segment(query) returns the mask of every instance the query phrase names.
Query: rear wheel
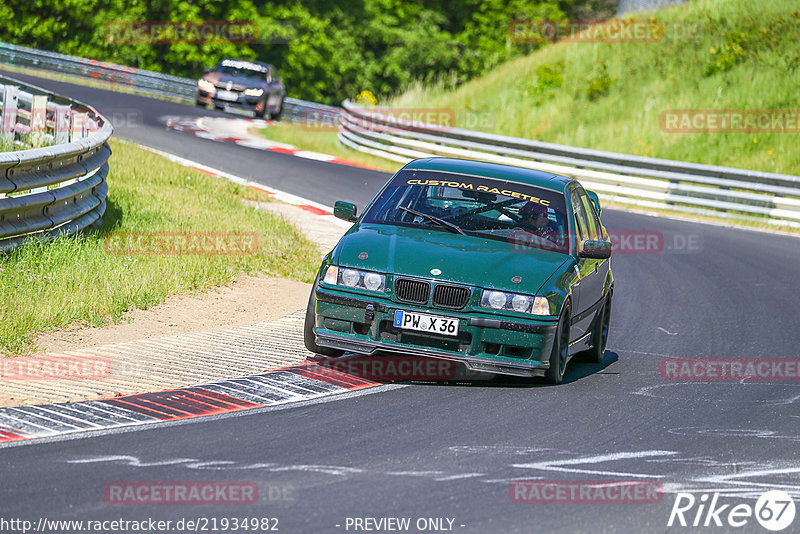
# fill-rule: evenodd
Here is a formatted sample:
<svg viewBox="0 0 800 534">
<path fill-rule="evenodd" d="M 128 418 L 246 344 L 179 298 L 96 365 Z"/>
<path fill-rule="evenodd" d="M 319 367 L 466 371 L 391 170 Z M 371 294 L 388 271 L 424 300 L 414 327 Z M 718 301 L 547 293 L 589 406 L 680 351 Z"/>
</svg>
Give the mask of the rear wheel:
<svg viewBox="0 0 800 534">
<path fill-rule="evenodd" d="M 316 300 L 315 295 L 317 287 L 316 281 L 312 288 L 307 307 L 304 324 L 304 346 L 311 352 L 321 355 L 331 357 L 337 357 L 343 355 L 343 351 L 320 346 L 316 344 L 316 338 L 314 333 L 315 323 L 315 316 Z"/>
<path fill-rule="evenodd" d="M 602 363 L 604 358 L 604 354 L 607 343 L 611 309 L 612 294 L 610 291 L 607 295 L 601 311 L 595 320 L 595 325 L 592 332 L 592 348 L 586 351 L 581 354 L 583 360 L 589 363 Z"/>
<path fill-rule="evenodd" d="M 545 377 L 551 384 L 561 384 L 563 380 L 566 367 L 569 347 L 569 341 L 571 310 L 568 301 L 564 306 L 558 322 L 549 361 L 549 367 L 545 373 Z"/>
</svg>

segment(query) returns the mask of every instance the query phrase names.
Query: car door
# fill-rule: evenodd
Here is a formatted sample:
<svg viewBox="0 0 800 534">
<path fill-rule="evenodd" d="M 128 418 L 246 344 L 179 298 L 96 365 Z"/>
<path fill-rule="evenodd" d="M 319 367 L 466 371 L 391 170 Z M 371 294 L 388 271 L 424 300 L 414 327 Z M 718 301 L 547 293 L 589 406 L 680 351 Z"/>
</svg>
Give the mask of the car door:
<svg viewBox="0 0 800 534">
<path fill-rule="evenodd" d="M 574 340 L 578 339 L 587 334 L 591 325 L 592 312 L 602 295 L 604 276 L 601 271 L 601 265 L 604 260 L 599 260 L 579 257 L 584 241 L 597 239 L 598 233 L 598 226 L 587 211 L 583 198 L 589 198 L 578 184 L 572 184 L 569 189 L 569 195 L 575 222 L 574 226 L 576 235 L 576 273 L 580 280 L 573 285 L 573 292 L 574 306 L 570 337 Z"/>
<path fill-rule="evenodd" d="M 594 203 L 582 187 L 578 186 L 577 190 L 587 216 L 592 239 L 600 241 L 608 241 L 608 237 L 600 220 Z M 610 268 L 610 258 L 601 260 L 593 260 L 597 276 L 592 280 L 597 282 L 597 287 L 593 288 L 595 300 L 592 304 L 590 311 L 596 311 L 600 307 L 600 302 L 604 295 L 605 282 L 608 276 Z M 593 317 L 594 313 L 589 314 Z"/>
</svg>

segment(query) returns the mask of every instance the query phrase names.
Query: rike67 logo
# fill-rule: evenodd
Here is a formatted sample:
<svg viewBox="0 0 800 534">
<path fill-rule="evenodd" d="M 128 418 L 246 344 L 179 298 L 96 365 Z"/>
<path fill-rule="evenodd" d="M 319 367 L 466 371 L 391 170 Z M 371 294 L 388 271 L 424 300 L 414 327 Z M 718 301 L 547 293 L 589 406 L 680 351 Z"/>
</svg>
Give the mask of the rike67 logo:
<svg viewBox="0 0 800 534">
<path fill-rule="evenodd" d="M 790 495 L 783 491 L 777 490 L 764 492 L 757 500 L 754 507 L 748 504 L 739 504 L 735 505 L 719 503 L 720 493 L 703 494 L 697 499 L 692 493 L 678 492 L 666 526 L 674 526 L 708 527 L 712 526 L 734 528 L 742 527 L 748 524 L 753 517 L 764 528 L 771 531 L 782 531 L 792 524 L 795 517 L 795 504 Z"/>
</svg>

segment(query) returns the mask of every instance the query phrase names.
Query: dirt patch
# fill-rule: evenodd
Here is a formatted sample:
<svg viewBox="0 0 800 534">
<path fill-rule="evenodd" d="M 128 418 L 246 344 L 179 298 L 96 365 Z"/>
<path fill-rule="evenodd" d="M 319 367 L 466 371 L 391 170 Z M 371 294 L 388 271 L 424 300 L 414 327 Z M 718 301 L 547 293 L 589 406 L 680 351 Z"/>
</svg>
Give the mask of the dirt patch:
<svg viewBox="0 0 800 534">
<path fill-rule="evenodd" d="M 216 288 L 205 294 L 171 296 L 164 303 L 148 310 L 133 310 L 127 313 L 119 324 L 99 328 L 71 327 L 55 332 L 42 334 L 37 339 L 38 355 L 48 352 L 57 352 L 184 333 L 213 330 L 250 324 L 275 319 L 305 308 L 312 284 L 263 275 L 258 276 L 243 276 L 227 286 Z"/>
</svg>

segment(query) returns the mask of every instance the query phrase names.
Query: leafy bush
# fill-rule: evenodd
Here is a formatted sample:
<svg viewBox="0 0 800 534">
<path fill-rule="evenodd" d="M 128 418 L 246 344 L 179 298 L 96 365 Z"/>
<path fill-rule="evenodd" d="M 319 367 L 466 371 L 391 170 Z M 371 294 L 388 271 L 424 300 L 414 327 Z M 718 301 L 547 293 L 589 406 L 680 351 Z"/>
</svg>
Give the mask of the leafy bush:
<svg viewBox="0 0 800 534">
<path fill-rule="evenodd" d="M 535 105 L 540 105 L 545 101 L 553 97 L 555 93 L 555 89 L 562 87 L 563 83 L 563 74 L 564 62 L 562 61 L 552 64 L 544 64 L 537 67 L 535 71 L 536 77 L 536 83 L 528 86 L 527 93 Z"/>
<path fill-rule="evenodd" d="M 0 4 L 0 40 L 18 44 L 187 77 L 199 77 L 205 68 L 228 56 L 271 62 L 278 68 L 291 96 L 335 104 L 368 89 L 381 100 L 402 90 L 415 81 L 456 86 L 503 62 L 541 47 L 539 43 L 514 43 L 508 34 L 511 21 L 525 19 L 562 20 L 584 14 L 585 2 L 576 0 L 378 0 L 307 0 L 300 3 L 288 0 L 233 0 L 222 2 L 215 0 L 125 0 L 6 0 Z M 261 35 L 275 37 L 260 43 L 236 44 L 229 42 L 150 44 L 119 44 L 108 38 L 109 24 L 127 21 L 247 21 L 257 24 Z M 593 0 L 591 6 L 597 16 L 612 16 L 613 6 L 609 0 Z"/>
<path fill-rule="evenodd" d="M 594 73 L 587 78 L 587 85 L 584 90 L 585 95 L 590 101 L 594 101 L 603 96 L 607 95 L 615 80 L 614 80 L 609 76 L 607 67 L 605 63 L 599 63 L 596 67 Z"/>
</svg>

